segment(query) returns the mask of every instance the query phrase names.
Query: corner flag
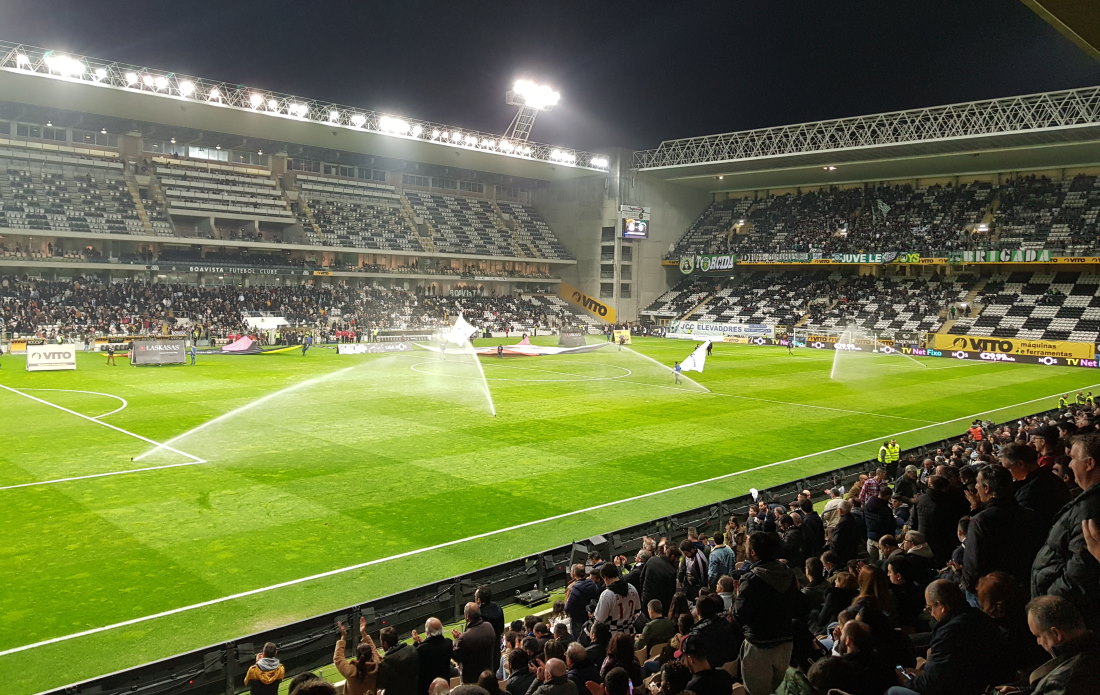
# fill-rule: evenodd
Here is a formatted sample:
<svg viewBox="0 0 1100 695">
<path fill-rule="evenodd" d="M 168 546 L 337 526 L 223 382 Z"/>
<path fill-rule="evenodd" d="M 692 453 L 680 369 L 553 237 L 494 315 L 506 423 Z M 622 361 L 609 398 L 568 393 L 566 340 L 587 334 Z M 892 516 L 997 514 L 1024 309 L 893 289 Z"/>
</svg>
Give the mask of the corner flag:
<svg viewBox="0 0 1100 695">
<path fill-rule="evenodd" d="M 477 329 L 463 318 L 460 314 L 454 325 L 444 337 L 449 342 L 460 345 L 465 345 L 469 343 L 470 335 L 474 333 Z"/>
<path fill-rule="evenodd" d="M 682 371 L 692 371 L 703 372 L 706 358 L 706 350 L 712 341 L 708 340 L 697 347 L 681 364 Z"/>
</svg>

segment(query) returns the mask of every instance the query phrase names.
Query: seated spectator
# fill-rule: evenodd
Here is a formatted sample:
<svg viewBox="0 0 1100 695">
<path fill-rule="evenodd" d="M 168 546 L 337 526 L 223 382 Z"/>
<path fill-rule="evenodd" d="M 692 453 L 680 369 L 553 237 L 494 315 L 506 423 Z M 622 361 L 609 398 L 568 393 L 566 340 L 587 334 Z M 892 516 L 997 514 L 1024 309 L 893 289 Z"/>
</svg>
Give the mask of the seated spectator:
<svg viewBox="0 0 1100 695">
<path fill-rule="evenodd" d="M 656 645 L 666 643 L 672 638 L 676 631 L 676 625 L 672 620 L 664 616 L 663 606 L 659 600 L 654 599 L 648 602 L 647 608 L 650 620 L 644 626 L 642 632 L 635 641 L 635 649 L 649 649 Z"/>
<path fill-rule="evenodd" d="M 888 688 L 896 683 L 895 667 L 875 650 L 871 626 L 857 620 L 852 620 L 845 624 L 841 632 L 841 642 L 843 646 L 843 659 L 851 664 L 856 677 L 849 691 L 852 695 L 880 695 Z"/>
<path fill-rule="evenodd" d="M 336 687 L 332 684 L 320 678 L 315 678 L 306 681 L 300 684 L 293 690 L 289 691 L 289 695 L 336 695 L 337 691 Z"/>
<path fill-rule="evenodd" d="M 602 682 L 602 677 L 600 671 L 600 665 L 589 662 L 585 649 L 578 643 L 574 642 L 567 647 L 566 654 L 567 678 L 574 683 L 580 693 L 588 692 L 585 686 L 588 681 Z"/>
<path fill-rule="evenodd" d="M 528 695 L 578 695 L 577 687 L 566 677 L 567 668 L 565 662 L 559 659 L 551 659 L 543 666 L 538 667 L 536 671 L 536 679 L 532 683 L 528 691 Z"/>
<path fill-rule="evenodd" d="M 1095 633 L 1089 630 L 1079 611 L 1067 600 L 1054 596 L 1041 596 L 1032 600 L 1027 607 L 1027 620 L 1029 628 L 1037 641 L 1053 658 L 1034 671 L 1030 677 L 1031 695 L 1084 695 L 1096 692 L 1097 684 L 1100 680 L 1100 641 Z"/>
<path fill-rule="evenodd" d="M 742 636 L 732 628 L 725 614 L 721 599 L 714 595 L 699 598 L 695 609 L 700 619 L 691 629 L 691 635 L 700 639 L 707 652 L 707 660 L 718 668 L 737 659 Z"/>
<path fill-rule="evenodd" d="M 1046 660 L 1045 654 L 1029 631 L 1027 623 L 1025 606 L 1027 599 L 1026 591 L 1012 578 L 1006 573 L 998 571 L 986 575 L 979 580 L 977 594 L 980 609 L 994 621 L 1005 638 L 1006 647 L 1005 660 L 1012 664 L 1016 671 L 1025 674 Z"/>
<path fill-rule="evenodd" d="M 697 695 L 729 695 L 733 685 L 732 677 L 724 670 L 718 668 L 707 660 L 707 651 L 705 647 L 697 637 L 690 635 L 684 639 L 677 654 L 692 673 L 692 677 L 688 682 L 685 689 Z"/>
<path fill-rule="evenodd" d="M 858 612 L 865 607 L 881 612 L 889 616 L 893 616 L 895 610 L 893 594 L 890 588 L 890 583 L 884 571 L 873 565 L 864 565 L 858 574 L 858 580 L 859 593 L 848 610 Z"/>
<path fill-rule="evenodd" d="M 278 693 L 279 685 L 285 676 L 285 668 L 277 657 L 278 649 L 276 644 L 272 642 L 267 642 L 256 656 L 256 662 L 248 668 L 244 680 L 244 684 L 249 686 L 249 692 L 253 695 L 274 695 Z"/>
<path fill-rule="evenodd" d="M 896 625 L 900 628 L 907 631 L 913 631 L 917 620 L 924 607 L 923 588 L 918 582 L 914 572 L 914 567 L 911 559 L 904 555 L 897 555 L 887 560 L 887 577 L 890 583 L 890 589 L 893 594 L 894 616 Z"/>
<path fill-rule="evenodd" d="M 660 687 L 655 695 L 678 695 L 686 689 L 687 684 L 691 679 L 693 674 L 683 661 L 673 659 L 665 663 L 662 667 L 659 676 Z"/>
<path fill-rule="evenodd" d="M 553 633 L 554 641 L 558 642 L 562 649 L 565 650 L 573 640 L 569 631 L 568 621 L 562 620 L 553 626 Z"/>
<path fill-rule="evenodd" d="M 486 670 L 480 674 L 477 682 L 477 686 L 485 690 L 488 695 L 502 695 L 498 679 L 492 671 Z"/>
<path fill-rule="evenodd" d="M 722 599 L 723 605 L 723 610 L 727 611 L 731 609 L 735 590 L 735 582 L 731 575 L 725 574 L 719 578 L 716 586 L 717 596 Z"/>
<path fill-rule="evenodd" d="M 360 641 L 356 646 L 356 657 L 353 663 L 345 659 L 347 626 L 340 622 L 339 627 L 341 636 L 336 644 L 333 660 L 334 665 L 345 681 L 345 694 L 350 695 L 365 695 L 376 690 L 381 659 L 370 636 L 366 631 L 366 618 L 360 618 Z"/>
<path fill-rule="evenodd" d="M 529 667 L 529 659 L 527 653 L 522 649 L 516 649 L 509 653 L 507 660 L 507 667 L 510 674 L 505 684 L 505 689 L 509 695 L 526 695 L 527 691 L 535 680 L 535 673 Z"/>
<path fill-rule="evenodd" d="M 806 559 L 804 564 L 805 584 L 802 588 L 803 595 L 811 608 L 818 608 L 823 604 L 826 593 L 831 586 L 829 582 L 825 580 L 823 562 L 817 557 L 811 557 Z"/>
<path fill-rule="evenodd" d="M 846 570 L 834 574 L 833 586 L 827 590 L 822 608 L 818 613 L 816 620 L 812 621 L 811 628 L 814 634 L 825 634 L 829 624 L 836 622 L 840 612 L 849 606 L 858 594 L 858 586 L 856 578 Z"/>
<path fill-rule="evenodd" d="M 599 669 L 600 676 L 605 678 L 609 671 L 615 668 L 623 668 L 629 674 L 631 682 L 636 686 L 640 685 L 642 681 L 641 667 L 635 656 L 632 637 L 625 632 L 613 633 L 607 655 Z"/>
<path fill-rule="evenodd" d="M 603 665 L 602 664 L 606 657 L 612 634 L 609 624 L 599 622 L 595 622 L 590 629 L 590 643 L 586 650 L 590 663 Z"/>
</svg>

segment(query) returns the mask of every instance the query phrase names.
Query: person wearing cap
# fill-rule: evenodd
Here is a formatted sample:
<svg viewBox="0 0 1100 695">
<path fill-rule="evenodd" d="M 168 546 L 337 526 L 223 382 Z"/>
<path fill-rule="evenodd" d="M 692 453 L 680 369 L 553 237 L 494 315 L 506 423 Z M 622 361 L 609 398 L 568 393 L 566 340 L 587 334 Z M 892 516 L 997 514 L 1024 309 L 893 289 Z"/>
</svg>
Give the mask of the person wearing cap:
<svg viewBox="0 0 1100 695">
<path fill-rule="evenodd" d="M 680 649 L 675 652 L 675 657 L 681 659 L 693 675 L 687 684 L 686 689 L 699 695 L 729 695 L 733 685 L 732 677 L 725 670 L 717 668 L 707 660 L 707 651 L 702 641 L 698 636 L 689 634 L 681 641 Z M 755 691 L 749 691 L 750 695 Z"/>
</svg>

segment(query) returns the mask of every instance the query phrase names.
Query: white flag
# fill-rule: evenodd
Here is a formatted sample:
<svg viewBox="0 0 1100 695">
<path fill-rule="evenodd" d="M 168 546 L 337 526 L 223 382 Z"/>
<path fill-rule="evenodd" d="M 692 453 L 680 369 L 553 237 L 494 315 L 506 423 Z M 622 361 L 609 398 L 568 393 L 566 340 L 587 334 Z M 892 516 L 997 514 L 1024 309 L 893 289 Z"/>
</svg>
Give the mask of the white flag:
<svg viewBox="0 0 1100 695">
<path fill-rule="evenodd" d="M 703 372 L 706 358 L 707 350 L 712 341 L 708 340 L 697 347 L 681 364 L 682 371 L 692 371 Z"/>
<path fill-rule="evenodd" d="M 445 337 L 445 341 L 459 345 L 466 345 L 469 341 L 470 337 L 477 329 L 463 318 L 465 317 L 460 314 L 455 323 Z"/>
</svg>

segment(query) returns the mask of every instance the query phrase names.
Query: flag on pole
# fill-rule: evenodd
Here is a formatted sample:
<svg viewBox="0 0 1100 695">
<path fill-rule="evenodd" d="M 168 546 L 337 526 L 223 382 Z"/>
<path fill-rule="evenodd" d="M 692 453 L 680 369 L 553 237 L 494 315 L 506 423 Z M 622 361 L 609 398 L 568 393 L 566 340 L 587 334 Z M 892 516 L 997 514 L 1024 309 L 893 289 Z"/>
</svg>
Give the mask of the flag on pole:
<svg viewBox="0 0 1100 695">
<path fill-rule="evenodd" d="M 708 340 L 697 347 L 681 364 L 682 371 L 696 371 L 702 373 L 705 365 L 707 347 L 712 343 Z"/>
<path fill-rule="evenodd" d="M 463 318 L 461 313 L 456 320 L 455 324 L 445 336 L 446 341 L 452 343 L 459 345 L 466 345 L 469 341 L 470 335 L 474 333 L 477 329 Z"/>
<path fill-rule="evenodd" d="M 879 212 L 884 216 L 888 215 L 892 207 L 881 199 L 876 200 L 877 207 Z"/>
</svg>

